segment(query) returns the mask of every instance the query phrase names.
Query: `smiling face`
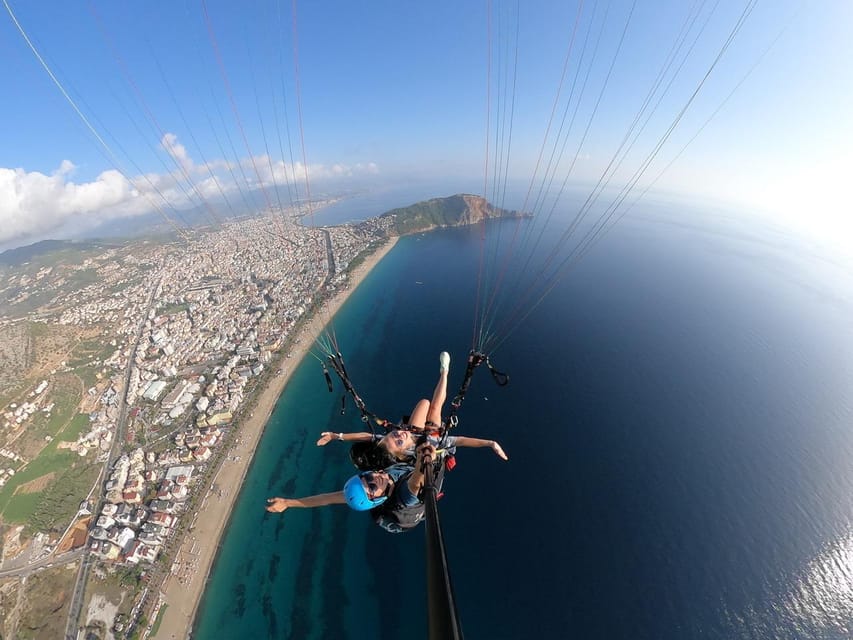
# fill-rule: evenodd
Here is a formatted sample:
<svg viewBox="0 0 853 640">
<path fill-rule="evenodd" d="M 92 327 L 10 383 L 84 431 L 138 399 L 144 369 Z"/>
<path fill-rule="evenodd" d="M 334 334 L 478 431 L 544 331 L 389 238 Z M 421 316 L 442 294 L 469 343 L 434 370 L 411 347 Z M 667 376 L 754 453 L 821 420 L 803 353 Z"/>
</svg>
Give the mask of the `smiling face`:
<svg viewBox="0 0 853 640">
<path fill-rule="evenodd" d="M 361 477 L 361 481 L 368 498 L 372 500 L 385 496 L 389 490 L 391 483 L 390 475 L 383 471 L 374 471 L 365 473 Z"/>
<path fill-rule="evenodd" d="M 391 431 L 387 434 L 379 441 L 378 446 L 382 447 L 397 459 L 404 459 L 414 447 L 415 441 L 410 431 L 396 429 Z"/>
</svg>

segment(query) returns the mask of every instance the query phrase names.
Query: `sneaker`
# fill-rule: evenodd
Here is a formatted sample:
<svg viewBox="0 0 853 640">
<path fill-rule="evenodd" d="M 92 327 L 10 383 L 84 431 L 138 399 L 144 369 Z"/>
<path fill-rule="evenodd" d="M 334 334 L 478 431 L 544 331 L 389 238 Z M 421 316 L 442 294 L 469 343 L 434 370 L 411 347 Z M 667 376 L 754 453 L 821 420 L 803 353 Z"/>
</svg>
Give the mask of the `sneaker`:
<svg viewBox="0 0 853 640">
<path fill-rule="evenodd" d="M 440 372 L 449 372 L 450 356 L 448 352 L 441 352 L 439 357 L 440 365 Z"/>
</svg>

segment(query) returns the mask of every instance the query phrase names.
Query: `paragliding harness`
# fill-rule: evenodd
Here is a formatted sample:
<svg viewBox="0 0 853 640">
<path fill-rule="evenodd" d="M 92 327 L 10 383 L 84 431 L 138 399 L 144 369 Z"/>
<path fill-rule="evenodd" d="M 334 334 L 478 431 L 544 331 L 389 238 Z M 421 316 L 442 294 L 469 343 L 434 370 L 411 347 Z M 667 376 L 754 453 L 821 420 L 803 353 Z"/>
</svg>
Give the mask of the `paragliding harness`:
<svg viewBox="0 0 853 640">
<path fill-rule="evenodd" d="M 416 527 L 425 517 L 425 506 L 422 499 L 416 505 L 404 506 L 393 496 L 388 500 L 371 511 L 371 515 L 376 523 L 388 531 L 394 533 L 403 532 Z M 435 461 L 426 464 L 432 465 L 433 477 L 433 483 L 439 493 L 437 499 L 444 495 L 440 493 L 445 471 L 447 458 L 437 456 Z M 409 476 L 403 476 L 399 482 L 403 482 Z"/>
<path fill-rule="evenodd" d="M 402 532 L 417 526 L 422 520 L 426 520 L 426 554 L 429 632 L 430 640 L 457 640 L 463 638 L 451 582 L 437 505 L 445 471 L 455 467 L 455 458 L 447 455 L 443 460 L 437 456 L 435 462 L 426 464 L 424 470 L 424 484 L 418 504 L 410 507 L 402 507 L 394 497 L 371 511 L 377 524 L 391 532 Z M 361 468 L 360 462 L 379 462 L 369 450 L 382 451 L 375 444 L 375 432 L 371 418 L 388 432 L 394 428 L 406 428 L 380 418 L 368 410 L 350 382 L 341 353 L 328 357 L 330 365 L 340 378 L 346 390 L 353 398 L 361 413 L 361 420 L 368 424 L 374 437 L 372 442 L 355 444 L 350 454 L 355 464 Z M 473 350 L 469 354 L 465 376 L 462 385 L 451 403 L 451 411 L 445 424 L 439 426 L 439 447 L 445 442 L 449 430 L 456 427 L 458 423 L 457 413 L 463 402 L 475 369 L 485 361 L 497 385 L 504 386 L 509 383 L 509 376 L 494 369 L 486 354 Z M 333 393 L 333 385 L 325 363 L 323 369 L 329 390 Z M 346 397 L 345 393 L 341 402 L 341 414 L 345 413 Z"/>
<path fill-rule="evenodd" d="M 358 442 L 352 445 L 350 452 L 351 461 L 360 470 L 382 469 L 397 462 L 384 451 L 376 446 L 376 431 L 373 423 L 383 428 L 386 434 L 395 429 L 414 431 L 406 422 L 396 423 L 384 419 L 367 409 L 366 405 L 351 383 L 341 352 L 327 357 L 329 365 L 341 381 L 345 390 L 341 398 L 341 416 L 346 414 L 346 395 L 350 395 L 361 414 L 361 421 L 369 427 L 374 439 L 368 442 Z M 507 386 L 510 376 L 495 369 L 487 355 L 472 349 L 468 356 L 466 370 L 462 384 L 451 402 L 451 408 L 446 422 L 441 425 L 428 425 L 434 428 L 438 426 L 439 448 L 443 444 L 448 432 L 458 425 L 458 411 L 462 404 L 471 382 L 475 369 L 485 363 L 498 386 Z M 334 388 L 328 368 L 323 362 L 323 373 L 330 393 L 334 393 Z M 455 456 L 449 455 L 444 457 L 444 467 L 451 471 L 455 466 Z"/>
</svg>

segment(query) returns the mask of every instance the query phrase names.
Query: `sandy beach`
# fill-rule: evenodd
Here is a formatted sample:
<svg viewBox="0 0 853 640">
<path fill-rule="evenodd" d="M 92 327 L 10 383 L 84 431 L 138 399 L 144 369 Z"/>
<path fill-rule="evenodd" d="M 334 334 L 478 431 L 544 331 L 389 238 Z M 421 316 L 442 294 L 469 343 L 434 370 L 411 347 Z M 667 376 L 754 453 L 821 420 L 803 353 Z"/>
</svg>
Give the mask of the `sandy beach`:
<svg viewBox="0 0 853 640">
<path fill-rule="evenodd" d="M 245 408 L 252 414 L 239 423 L 234 446 L 222 463 L 213 482 L 220 490 L 206 492 L 199 510 L 205 515 L 195 521 L 194 529 L 186 535 L 175 558 L 176 568 L 163 585 L 161 601 L 166 608 L 155 639 L 182 640 L 187 638 L 213 562 L 220 538 L 223 533 L 237 495 L 269 417 L 291 374 L 312 347 L 315 339 L 324 329 L 326 323 L 336 312 L 372 269 L 396 245 L 397 238 L 393 238 L 368 258 L 350 274 L 349 286 L 335 295 L 300 331 L 290 351 L 291 356 L 284 371 L 272 379 L 266 388 L 261 390 L 254 406 Z M 194 517 L 188 514 L 183 517 Z"/>
</svg>

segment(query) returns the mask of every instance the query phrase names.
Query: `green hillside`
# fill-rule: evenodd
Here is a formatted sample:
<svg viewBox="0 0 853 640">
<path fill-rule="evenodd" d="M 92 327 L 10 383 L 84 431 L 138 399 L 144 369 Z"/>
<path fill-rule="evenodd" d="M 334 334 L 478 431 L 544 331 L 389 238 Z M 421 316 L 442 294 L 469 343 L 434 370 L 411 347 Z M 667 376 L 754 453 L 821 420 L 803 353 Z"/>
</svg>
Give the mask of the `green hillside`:
<svg viewBox="0 0 853 640">
<path fill-rule="evenodd" d="M 449 197 L 435 198 L 386 212 L 381 217 L 395 217 L 394 228 L 398 234 L 403 235 L 440 227 L 462 226 L 479 223 L 484 219 L 523 217 L 521 213 L 494 207 L 481 197 L 467 194 L 458 194 Z"/>
</svg>

